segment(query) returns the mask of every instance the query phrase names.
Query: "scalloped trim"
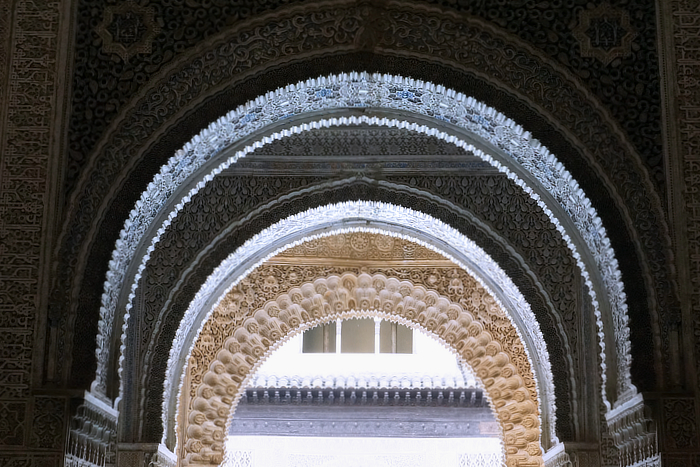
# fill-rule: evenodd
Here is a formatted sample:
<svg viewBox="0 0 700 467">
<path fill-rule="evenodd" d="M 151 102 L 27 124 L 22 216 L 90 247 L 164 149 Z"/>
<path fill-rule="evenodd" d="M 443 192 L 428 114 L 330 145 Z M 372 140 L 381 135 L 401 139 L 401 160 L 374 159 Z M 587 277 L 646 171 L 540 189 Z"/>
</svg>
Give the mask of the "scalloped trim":
<svg viewBox="0 0 700 467">
<path fill-rule="evenodd" d="M 549 428 L 548 434 L 553 445 L 558 442 L 555 431 L 556 423 L 556 402 L 552 372 L 545 340 L 530 305 L 509 277 L 492 258 L 473 242 L 453 228 L 426 214 L 406 208 L 379 202 L 356 201 L 336 204 L 313 209 L 294 215 L 264 230 L 249 240 L 221 263 L 208 278 L 192 300 L 181 321 L 170 351 L 164 384 L 163 408 L 162 419 L 165 427 L 170 419 L 169 403 L 173 395 L 173 386 L 176 381 L 178 385 L 177 394 L 181 392 L 188 361 L 196 341 L 186 343 L 185 338 L 194 327 L 198 326 L 197 337 L 213 312 L 229 291 L 267 260 L 290 248 L 312 240 L 342 233 L 358 232 L 377 233 L 407 240 L 432 250 L 453 262 L 476 280 L 489 294 L 508 317 L 524 345 L 529 364 L 533 370 L 537 393 L 543 391 L 549 406 L 540 410 L 540 426 Z M 319 234 L 308 235 L 277 248 L 233 278 L 232 273 L 272 242 L 279 239 L 282 233 L 287 236 L 332 223 L 340 224 L 347 219 L 359 219 L 392 224 L 411 229 L 432 232 L 434 238 L 452 246 L 463 254 L 466 260 L 479 266 L 484 274 L 496 284 L 511 306 L 506 307 L 500 298 L 471 267 L 435 246 L 417 238 L 375 227 L 337 227 Z M 229 284 L 212 305 L 207 304 L 209 297 L 224 284 Z M 520 315 L 525 327 L 524 331 L 513 319 L 512 314 Z M 199 322 L 195 321 L 205 306 L 209 307 L 205 318 Z M 185 361 L 182 371 L 178 373 L 177 361 Z M 541 366 L 534 366 L 532 356 L 534 352 Z M 523 338 L 523 332 L 532 337 L 531 341 Z M 542 424 L 545 411 L 547 415 L 547 424 Z M 167 437 L 167 430 L 164 430 L 163 443 Z M 312 321 L 310 327 L 321 323 Z M 533 342 L 535 349 L 530 348 L 529 342 Z M 188 345 L 186 356 L 181 359 L 185 350 Z M 286 342 L 290 335 L 281 341 Z"/>
<path fill-rule="evenodd" d="M 441 86 L 396 76 L 361 73 L 350 73 L 309 80 L 274 91 L 249 102 L 214 122 L 176 153 L 154 178 L 132 211 L 118 240 L 109 265 L 98 326 L 97 354 L 98 368 L 92 389 L 104 393 L 104 377 L 109 359 L 109 344 L 117 301 L 123 285 L 127 269 L 144 234 L 168 199 L 193 172 L 237 140 L 282 119 L 316 110 L 353 107 L 403 110 L 448 122 L 472 132 L 497 147 L 536 178 L 570 216 L 592 254 L 603 280 L 612 311 L 618 363 L 618 388 L 620 393 L 636 393 L 629 374 L 631 360 L 626 299 L 617 262 L 601 221 L 585 194 L 561 163 L 543 146 L 519 126 L 499 112 L 471 98 Z M 199 181 L 170 214 L 153 239 L 136 275 L 135 285 L 159 237 L 187 201 L 212 178 L 242 157 L 265 144 L 293 133 L 321 127 L 362 123 L 390 126 L 423 132 L 470 149 L 505 173 L 532 196 L 545 211 L 567 242 L 589 288 L 598 326 L 600 351 L 603 360 L 602 375 L 606 380 L 604 330 L 598 303 L 590 278 L 573 243 L 557 219 L 535 192 L 507 168 L 454 136 L 435 129 L 403 121 L 364 117 L 333 119 L 284 130 L 254 143 L 227 160 Z M 122 334 L 122 348 L 131 305 L 134 286 L 127 307 Z"/>
</svg>

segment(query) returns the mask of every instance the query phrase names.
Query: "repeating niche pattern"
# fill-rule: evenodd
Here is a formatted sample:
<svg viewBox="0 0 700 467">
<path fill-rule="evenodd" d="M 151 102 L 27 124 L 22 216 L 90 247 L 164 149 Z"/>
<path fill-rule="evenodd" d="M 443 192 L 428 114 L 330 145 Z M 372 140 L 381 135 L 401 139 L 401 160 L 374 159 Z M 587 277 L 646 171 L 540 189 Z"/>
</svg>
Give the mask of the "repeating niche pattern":
<svg viewBox="0 0 700 467">
<path fill-rule="evenodd" d="M 288 338 L 291 333 L 332 319 L 374 315 L 378 312 L 385 316 L 419 327 L 431 333 L 455 350 L 471 367 L 484 386 L 503 432 L 508 465 L 542 465 L 540 442 L 540 426 L 537 392 L 530 363 L 517 333 L 495 301 L 473 280 L 466 284 L 453 282 L 453 294 L 462 296 L 461 303 L 452 301 L 433 290 L 379 274 L 351 273 L 321 278 L 290 289 L 281 278 L 257 274 L 268 285 L 267 293 L 285 291 L 259 308 L 250 306 L 255 300 L 253 290 L 244 291 L 237 286 L 222 300 L 204 326 L 194 346 L 187 369 L 188 391 L 181 391 L 181 425 L 178 429 L 180 452 L 184 465 L 217 464 L 223 460 L 223 441 L 227 423 L 240 388 L 246 379 L 273 348 Z M 507 321 L 498 334 L 489 332 L 485 326 L 495 318 Z"/>
</svg>

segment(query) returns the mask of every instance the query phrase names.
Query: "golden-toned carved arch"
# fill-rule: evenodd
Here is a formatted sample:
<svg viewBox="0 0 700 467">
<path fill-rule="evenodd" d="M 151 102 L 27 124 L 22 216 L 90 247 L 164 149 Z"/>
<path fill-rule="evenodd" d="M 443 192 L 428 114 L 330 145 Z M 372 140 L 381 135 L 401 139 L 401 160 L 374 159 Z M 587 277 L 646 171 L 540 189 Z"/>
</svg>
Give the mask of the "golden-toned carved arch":
<svg viewBox="0 0 700 467">
<path fill-rule="evenodd" d="M 470 366 L 481 381 L 502 429 L 508 467 L 543 465 L 540 444 L 540 422 L 536 387 L 531 366 L 516 330 L 496 302 L 476 280 L 454 268 L 433 268 L 426 282 L 448 284 L 446 293 L 394 277 L 357 271 L 328 275 L 294 286 L 289 281 L 308 272 L 297 266 L 262 267 L 252 273 L 225 297 L 205 324 L 196 342 L 189 360 L 184 388 L 180 395 L 178 421 L 178 453 L 183 465 L 212 465 L 222 462 L 224 440 L 229 419 L 244 381 L 273 350 L 292 335 L 320 323 L 340 318 L 381 315 L 431 333 L 449 346 Z M 259 306 L 254 290 L 274 298 Z M 451 279 L 439 278 L 440 274 L 452 274 Z"/>
</svg>

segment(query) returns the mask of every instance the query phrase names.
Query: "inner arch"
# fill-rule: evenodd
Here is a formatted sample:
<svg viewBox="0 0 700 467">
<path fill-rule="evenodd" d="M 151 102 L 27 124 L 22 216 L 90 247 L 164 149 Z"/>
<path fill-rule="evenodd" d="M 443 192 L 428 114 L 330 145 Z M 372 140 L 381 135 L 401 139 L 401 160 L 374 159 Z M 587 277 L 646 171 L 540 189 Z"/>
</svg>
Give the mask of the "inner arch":
<svg viewBox="0 0 700 467">
<path fill-rule="evenodd" d="M 274 351 L 258 368 L 247 383 L 228 427 L 223 467 L 235 467 L 246 457 L 262 467 L 278 466 L 288 459 L 323 459 L 350 466 L 370 464 L 373 458 L 391 465 L 457 467 L 483 461 L 485 467 L 501 467 L 505 461 L 502 434 L 486 395 L 469 367 L 463 363 L 453 350 L 421 331 L 392 321 L 375 317 L 331 322 L 297 334 Z M 381 237 L 360 234 L 344 235 L 344 239 L 371 238 L 370 243 Z"/>
<path fill-rule="evenodd" d="M 555 433 L 555 407 L 554 386 L 545 341 L 528 303 L 504 271 L 482 250 L 473 242 L 452 228 L 428 215 L 409 209 L 378 202 L 350 202 L 309 210 L 280 222 L 258 234 L 226 259 L 207 280 L 195 297 L 182 320 L 172 347 L 165 379 L 163 422 L 166 428 L 175 409 L 172 395 L 180 382 L 182 364 L 186 359 L 190 343 L 194 342 L 213 311 L 236 285 L 267 260 L 289 248 L 317 238 L 341 233 L 362 231 L 386 235 L 411 241 L 436 252 L 475 278 L 490 294 L 505 312 L 524 345 L 532 364 L 542 409 L 545 450 L 558 442 Z M 170 430 L 164 429 L 164 441 L 168 438 Z"/>
<path fill-rule="evenodd" d="M 207 320 L 193 348 L 187 369 L 187 385 L 180 390 L 179 419 L 183 425 L 178 430 L 178 456 L 188 465 L 217 463 L 222 460 L 224 431 L 220 428 L 233 409 L 241 388 L 262 361 L 279 345 L 295 333 L 329 320 L 371 316 L 380 316 L 422 329 L 454 349 L 473 370 L 488 394 L 497 418 L 501 424 L 508 463 L 515 465 L 519 462 L 542 466 L 537 390 L 524 348 L 512 327 L 486 329 L 491 319 L 505 315 L 499 306 L 473 278 L 463 286 L 471 291 L 472 298 L 461 305 L 435 291 L 408 281 L 375 274 L 356 274 L 350 272 L 337 276 L 321 277 L 293 288 L 267 289 L 278 298 L 264 302 L 264 306 L 251 308 L 242 289 L 232 290 L 217 307 L 211 319 Z M 270 283 L 270 279 L 265 272 L 249 283 L 253 286 Z M 282 285 L 284 275 L 273 279 Z"/>
</svg>

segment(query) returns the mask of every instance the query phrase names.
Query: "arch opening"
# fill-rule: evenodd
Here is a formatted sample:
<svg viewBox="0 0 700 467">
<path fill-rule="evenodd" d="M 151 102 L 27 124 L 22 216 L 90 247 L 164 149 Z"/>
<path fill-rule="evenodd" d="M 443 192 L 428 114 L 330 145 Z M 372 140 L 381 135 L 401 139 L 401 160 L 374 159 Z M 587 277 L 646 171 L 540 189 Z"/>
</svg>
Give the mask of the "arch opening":
<svg viewBox="0 0 700 467">
<path fill-rule="evenodd" d="M 557 166 L 556 159 L 547 152 L 545 148 L 539 147 L 536 142 L 530 141 L 529 136 L 518 127 L 511 122 L 504 119 L 501 115 L 494 112 L 475 102 L 467 103 L 475 108 L 480 108 L 482 112 L 487 116 L 485 122 L 489 122 L 493 123 L 494 133 L 482 137 L 488 137 L 497 142 L 501 139 L 515 138 L 526 144 L 526 148 L 525 152 L 531 155 L 535 153 L 543 157 L 538 163 L 544 161 L 543 166 L 539 168 L 540 172 L 550 170 L 554 167 L 558 178 L 561 183 L 555 183 L 554 186 L 582 201 L 575 206 L 578 210 L 571 210 L 568 214 L 576 218 L 581 223 L 577 227 L 587 233 L 592 235 L 594 246 L 597 252 L 602 254 L 608 259 L 612 258 L 612 261 L 606 262 L 607 266 L 602 272 L 607 277 L 606 281 L 609 293 L 611 286 L 619 292 L 621 285 L 619 281 L 619 272 L 616 276 L 614 257 L 611 257 L 612 252 L 609 248 L 609 241 L 606 245 L 604 230 L 600 224 L 599 220 L 596 222 L 595 212 L 586 201 L 585 195 L 578 189 L 576 184 L 566 172 L 560 164 Z M 173 163 L 181 170 L 178 174 L 173 171 L 172 164 L 161 173 L 149 189 L 149 194 L 145 194 L 145 198 L 147 202 L 143 204 L 140 212 L 133 215 L 129 223 L 131 231 L 125 234 L 126 238 L 134 234 L 134 238 L 138 238 L 137 231 L 145 225 L 150 225 L 148 218 L 149 214 L 154 212 L 152 201 L 155 199 L 147 199 L 155 190 L 158 194 L 155 200 L 156 204 L 163 205 L 168 197 L 174 192 L 174 188 L 178 182 L 172 182 L 176 178 L 189 176 L 188 170 L 192 170 L 196 167 L 198 163 L 203 163 L 203 160 L 195 160 L 199 156 L 193 156 L 200 151 L 200 155 L 207 153 L 204 158 L 210 157 L 217 153 L 217 144 L 230 143 L 225 134 L 216 135 L 213 140 L 206 139 L 213 134 L 215 125 L 203 133 L 203 138 L 201 137 L 193 144 L 188 145 L 185 150 L 175 158 Z M 113 273 L 110 278 L 116 280 L 112 281 L 108 281 L 108 287 L 104 297 L 103 318 L 101 322 L 101 332 L 109 332 L 110 322 L 114 312 L 107 309 L 114 303 L 114 293 L 118 293 L 119 287 L 111 287 L 112 283 L 120 283 L 119 278 L 124 276 L 118 269 L 125 264 L 129 265 L 130 261 L 128 257 L 130 253 L 126 251 L 126 256 L 119 257 L 125 251 L 117 252 L 115 249 L 115 259 Z M 370 77 L 379 81 L 385 78 L 385 84 L 401 85 L 405 87 L 410 86 L 421 88 L 428 96 L 431 85 L 424 83 L 414 83 L 406 80 L 402 81 L 396 77 Z M 246 123 L 253 122 L 260 128 L 264 127 L 265 122 L 257 121 L 252 116 L 254 112 L 249 112 L 253 106 L 248 106 L 247 113 L 242 116 L 241 112 L 231 114 L 229 117 L 238 119 L 238 121 Z M 357 75 L 344 78 L 352 82 L 359 83 L 363 85 L 372 82 L 367 75 Z M 621 326 L 617 331 L 624 333 L 626 326 L 626 313 L 618 313 L 614 323 Z M 414 125 L 410 128 L 425 131 L 431 131 L 436 133 L 440 133 L 446 138 L 450 138 L 454 141 L 455 137 L 426 127 L 422 127 Z M 437 96 L 444 100 L 450 98 L 450 92 L 437 88 L 437 92 L 433 92 L 432 96 Z M 183 161 L 183 157 L 191 159 L 193 166 L 188 169 L 181 167 Z M 128 249 L 127 244 L 132 245 L 134 244 L 131 242 L 124 241 L 118 244 L 117 250 L 121 249 Z M 159 230 L 159 233 L 163 231 L 169 222 L 177 213 L 173 211 L 175 214 L 171 213 L 168 219 Z M 615 340 L 622 346 L 628 346 L 628 340 L 623 337 Z M 98 349 L 98 361 L 104 360 L 104 353 L 106 349 Z M 276 97 L 288 94 L 293 91 L 291 87 L 283 92 L 277 92 Z M 501 148 L 501 152 L 507 152 L 510 156 L 514 155 L 508 151 L 514 147 L 506 145 L 506 149 Z M 204 181 L 214 176 L 220 168 L 216 168 L 211 175 L 204 176 Z M 309 87 L 306 91 L 319 84 L 314 81 L 306 83 Z M 99 390 L 100 385 L 100 381 L 96 381 L 92 388 Z M 615 300 L 622 298 L 624 301 L 624 294 L 618 294 L 615 294 Z M 187 200 L 191 193 L 180 200 L 180 205 Z M 613 287 L 612 283 L 608 280 L 617 277 L 614 282 L 618 284 Z M 157 242 L 157 236 L 153 238 L 150 248 Z M 222 125 L 231 123 L 223 120 L 216 123 Z M 592 283 L 590 289 L 593 294 L 598 287 L 594 287 Z M 482 121 L 481 127 L 482 133 L 486 132 L 484 124 Z M 354 120 L 350 119 L 350 123 L 364 121 L 361 119 Z M 528 168 L 533 171 L 537 171 L 537 166 Z M 335 77 L 336 81 L 342 82 L 343 78 Z M 393 124 L 406 124 L 395 120 Z M 204 182 L 199 182 L 196 187 L 201 187 Z M 563 235 L 570 240 L 568 235 L 566 230 Z M 560 223 L 556 222 L 554 223 L 564 230 Z M 536 192 L 532 192 L 533 197 L 539 196 Z M 605 348 L 605 343 L 601 341 L 601 347 Z M 264 98 L 257 103 L 264 104 Z M 604 366 L 603 377 L 607 374 Z M 461 101 L 469 101 L 462 96 Z M 109 342 L 105 338 L 99 342 Z M 623 367 L 627 364 L 623 362 L 619 364 Z M 388 120 L 384 119 L 382 123 L 386 124 Z M 377 123 L 381 119 L 370 122 Z M 98 380 L 101 373 L 98 370 Z M 236 161 L 233 160 L 226 163 L 232 163 Z M 622 371 L 623 373 L 629 369 L 627 365 L 627 369 Z M 442 101 L 433 104 L 439 105 Z M 434 85 L 432 91 L 436 91 Z M 602 322 L 599 322 L 599 326 L 602 326 Z M 605 365 L 605 359 L 603 359 L 603 365 Z M 541 204 L 546 208 L 544 202 Z M 595 306 L 597 301 L 593 300 Z M 460 100 L 459 95 L 456 100 Z M 470 123 L 475 123 L 471 119 Z M 626 359 L 622 358 L 619 362 Z M 333 80 L 330 77 L 329 82 Z M 580 259 L 579 255 L 576 259 Z M 601 319 L 600 312 L 598 314 Z M 473 149 L 478 149 L 472 146 Z"/>
<path fill-rule="evenodd" d="M 556 409 L 553 380 L 545 341 L 528 303 L 507 275 L 485 252 L 464 236 L 428 215 L 405 208 L 374 202 L 354 202 L 328 206 L 298 214 L 265 230 L 225 260 L 209 278 L 199 291 L 185 314 L 172 347 L 165 380 L 163 415 L 163 424 L 167 427 L 175 410 L 175 393 L 178 386 L 183 387 L 182 369 L 188 358 L 191 343 L 196 341 L 212 315 L 231 292 L 249 277 L 251 273 L 274 257 L 291 248 L 321 238 L 353 232 L 360 232 L 384 236 L 392 240 L 412 242 L 446 259 L 449 270 L 460 271 L 459 275 L 473 278 L 504 311 L 508 323 L 523 344 L 527 360 L 531 366 L 542 405 L 543 446 L 546 450 L 558 443 L 556 432 Z M 172 448 L 174 431 L 171 424 L 164 431 L 163 441 Z M 444 271 L 434 277 L 445 276 Z M 449 283 L 444 289 L 450 291 Z"/>
<path fill-rule="evenodd" d="M 500 336 L 487 322 L 489 314 L 505 316 L 502 310 L 476 281 L 463 285 L 480 295 L 464 306 L 422 286 L 415 286 L 409 281 L 386 277 L 381 274 L 346 273 L 340 276 L 327 276 L 285 291 L 283 286 L 277 300 L 268 300 L 262 308 L 247 307 L 247 313 L 241 313 L 241 290 L 232 290 L 204 326 L 191 352 L 186 371 L 186 385 L 181 389 L 179 405 L 182 409 L 177 418 L 183 425 L 178 428 L 178 456 L 187 465 L 218 463 L 223 459 L 223 430 L 215 427 L 225 425 L 245 382 L 270 352 L 293 334 L 330 320 L 358 317 L 379 316 L 422 329 L 452 348 L 470 365 L 488 393 L 497 418 L 502 426 L 509 465 L 526 461 L 541 466 L 540 426 L 536 384 L 524 347 L 512 326 L 502 327 Z M 360 311 L 364 308 L 383 310 L 379 312 Z M 260 279 L 272 283 L 264 272 Z"/>
<path fill-rule="evenodd" d="M 304 465 L 365 465 L 377 461 L 380 465 L 435 466 L 481 465 L 485 467 L 501 467 L 505 460 L 501 428 L 476 377 L 451 350 L 420 330 L 375 317 L 330 322 L 297 334 L 278 348 L 259 366 L 243 391 L 227 432 L 223 467 L 247 463 L 252 467 Z M 411 338 L 410 350 L 404 349 L 404 353 L 389 353 L 385 341 L 390 337 L 384 330 L 404 328 L 403 338 Z M 338 335 L 337 346 L 311 352 L 308 345 L 331 327 Z M 365 348 L 374 341 L 378 344 L 370 354 Z"/>
</svg>

